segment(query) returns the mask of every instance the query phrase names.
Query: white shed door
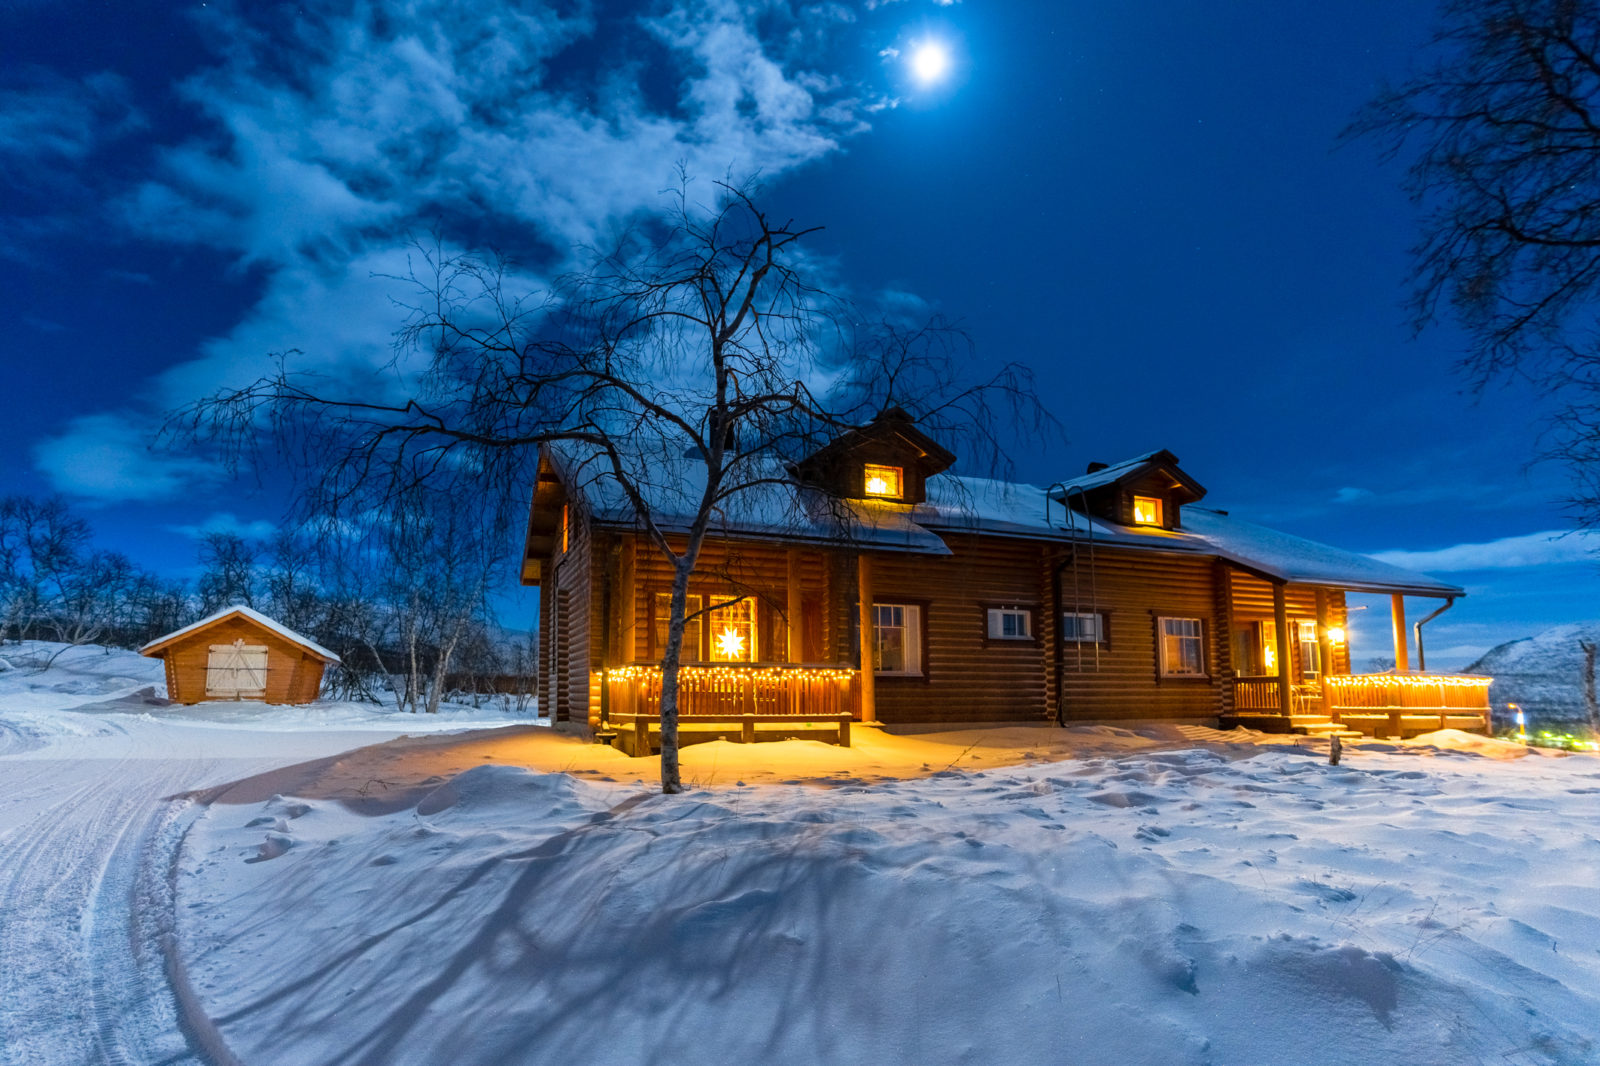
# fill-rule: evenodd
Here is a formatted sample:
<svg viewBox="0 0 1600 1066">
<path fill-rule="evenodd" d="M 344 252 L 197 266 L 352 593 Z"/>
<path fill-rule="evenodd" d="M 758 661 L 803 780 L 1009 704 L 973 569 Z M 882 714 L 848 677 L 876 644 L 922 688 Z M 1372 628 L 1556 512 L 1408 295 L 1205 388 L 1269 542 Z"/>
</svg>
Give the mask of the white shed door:
<svg viewBox="0 0 1600 1066">
<path fill-rule="evenodd" d="M 245 645 L 241 640 L 232 645 L 214 645 L 210 647 L 207 669 L 206 694 L 213 697 L 242 699 L 265 696 L 268 649 L 264 646 Z"/>
</svg>

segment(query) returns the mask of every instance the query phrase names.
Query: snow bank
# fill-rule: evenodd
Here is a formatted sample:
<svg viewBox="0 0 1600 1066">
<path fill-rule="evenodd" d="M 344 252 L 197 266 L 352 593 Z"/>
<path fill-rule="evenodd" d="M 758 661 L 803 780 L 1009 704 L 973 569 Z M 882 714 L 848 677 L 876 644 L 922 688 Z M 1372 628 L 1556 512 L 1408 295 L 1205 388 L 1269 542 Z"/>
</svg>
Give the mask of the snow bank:
<svg viewBox="0 0 1600 1066">
<path fill-rule="evenodd" d="M 709 1062 L 816 1063 L 1590 1063 L 1599 1058 L 1600 976 L 1600 759 L 1486 759 L 1442 736 L 1407 753 L 1357 749 L 1337 768 L 1292 747 L 1143 750 L 968 774 L 951 771 L 868 787 L 739 786 L 676 797 L 505 766 L 480 766 L 438 783 L 407 811 L 365 819 L 327 801 L 275 798 L 262 806 L 215 806 L 190 835 L 179 884 L 182 945 L 205 1008 L 241 1061 L 452 1064 Z"/>
</svg>

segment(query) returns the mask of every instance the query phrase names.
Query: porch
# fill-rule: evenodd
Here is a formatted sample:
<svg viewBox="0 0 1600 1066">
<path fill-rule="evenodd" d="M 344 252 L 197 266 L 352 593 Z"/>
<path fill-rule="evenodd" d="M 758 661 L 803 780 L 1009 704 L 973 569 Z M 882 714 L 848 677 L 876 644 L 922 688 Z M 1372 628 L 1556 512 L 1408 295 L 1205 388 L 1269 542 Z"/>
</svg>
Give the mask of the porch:
<svg viewBox="0 0 1600 1066">
<path fill-rule="evenodd" d="M 741 742 L 798 737 L 832 739 L 841 746 L 850 747 L 850 724 L 861 717 L 861 685 L 859 671 L 849 665 L 758 663 L 685 664 L 679 671 L 678 712 L 681 745 L 724 738 Z M 601 675 L 601 733 L 615 733 L 614 744 L 631 756 L 647 755 L 659 750 L 662 670 L 659 664 L 646 662 L 605 669 Z"/>
<path fill-rule="evenodd" d="M 1316 683 L 1287 686 L 1287 707 L 1281 701 L 1284 687 L 1277 676 L 1233 678 L 1233 712 L 1224 716 L 1224 726 L 1241 725 L 1267 732 L 1294 732 L 1312 735 L 1334 734 L 1408 738 L 1445 728 L 1486 733 L 1490 730 L 1488 693 L 1490 677 L 1412 672 L 1328 675 Z"/>
</svg>

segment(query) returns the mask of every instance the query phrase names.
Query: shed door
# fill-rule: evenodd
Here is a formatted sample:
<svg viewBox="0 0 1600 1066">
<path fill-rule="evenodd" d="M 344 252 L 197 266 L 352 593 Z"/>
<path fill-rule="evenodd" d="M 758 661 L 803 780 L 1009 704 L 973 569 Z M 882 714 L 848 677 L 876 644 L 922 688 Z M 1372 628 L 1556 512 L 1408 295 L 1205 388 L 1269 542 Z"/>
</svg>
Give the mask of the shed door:
<svg viewBox="0 0 1600 1066">
<path fill-rule="evenodd" d="M 231 645 L 211 645 L 209 653 L 206 679 L 206 696 L 239 699 L 264 697 L 266 690 L 266 683 L 268 650 L 265 646 L 246 645 L 240 640 Z"/>
</svg>

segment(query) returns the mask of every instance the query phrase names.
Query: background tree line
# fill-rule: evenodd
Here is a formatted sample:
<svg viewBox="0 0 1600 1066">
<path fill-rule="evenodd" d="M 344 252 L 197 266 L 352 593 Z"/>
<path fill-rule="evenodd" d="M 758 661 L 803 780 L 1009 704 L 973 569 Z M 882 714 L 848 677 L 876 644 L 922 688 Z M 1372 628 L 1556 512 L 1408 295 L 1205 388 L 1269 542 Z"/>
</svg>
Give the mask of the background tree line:
<svg viewBox="0 0 1600 1066">
<path fill-rule="evenodd" d="M 359 520 L 311 519 L 258 541 L 225 531 L 206 532 L 197 543 L 197 576 L 192 583 L 156 575 L 119 553 L 95 547 L 91 528 L 62 498 L 0 497 L 0 642 L 32 640 L 132 648 L 237 603 L 254 608 L 339 654 L 343 664 L 327 673 L 323 693 L 330 698 L 394 702 L 403 710 L 433 712 L 452 691 L 475 701 L 497 693 L 520 709 L 529 708 L 536 674 L 536 637 L 503 630 L 495 621 L 490 602 L 510 568 L 505 539 L 478 522 L 469 501 L 418 492 L 374 503 Z"/>
</svg>

